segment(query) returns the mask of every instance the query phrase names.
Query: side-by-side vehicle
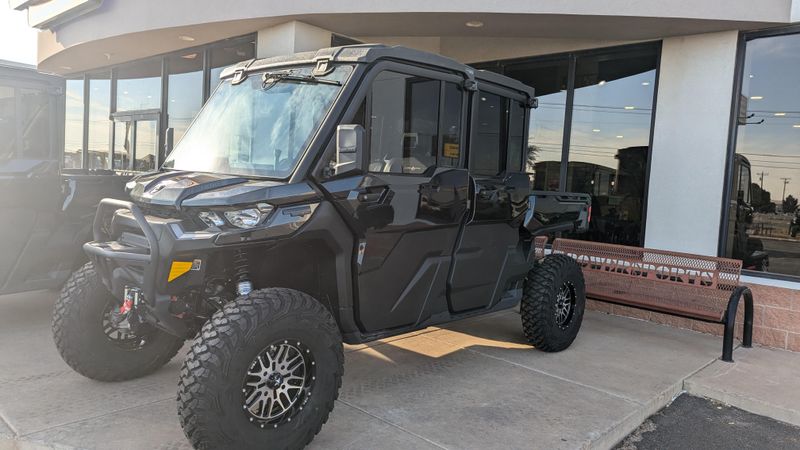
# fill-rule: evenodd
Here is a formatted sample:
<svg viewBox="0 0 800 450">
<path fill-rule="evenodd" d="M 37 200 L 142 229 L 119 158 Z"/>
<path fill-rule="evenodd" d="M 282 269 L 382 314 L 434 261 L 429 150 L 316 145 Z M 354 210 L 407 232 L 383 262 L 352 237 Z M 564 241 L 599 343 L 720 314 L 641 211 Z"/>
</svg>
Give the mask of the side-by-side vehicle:
<svg viewBox="0 0 800 450">
<path fill-rule="evenodd" d="M 127 199 L 102 199 L 93 226 L 94 240 L 83 246 L 91 261 L 71 276 L 56 303 L 53 326 L 55 341 L 64 360 L 79 373 L 96 380 L 115 381 L 144 376 L 168 362 L 188 340 L 192 341 L 180 374 L 177 408 L 185 434 L 196 448 L 299 448 L 309 443 L 322 427 L 334 405 L 344 372 L 343 343 L 361 343 L 520 305 L 523 332 L 534 347 L 547 352 L 564 350 L 576 339 L 586 301 L 580 265 L 565 254 L 534 258 L 534 236 L 587 229 L 590 199 L 583 194 L 532 191 L 527 169 L 529 113 L 536 104 L 533 88 L 494 73 L 478 71 L 447 58 L 401 47 L 358 45 L 240 63 L 223 71 L 223 80 L 159 171 L 136 177 L 126 185 Z"/>
</svg>

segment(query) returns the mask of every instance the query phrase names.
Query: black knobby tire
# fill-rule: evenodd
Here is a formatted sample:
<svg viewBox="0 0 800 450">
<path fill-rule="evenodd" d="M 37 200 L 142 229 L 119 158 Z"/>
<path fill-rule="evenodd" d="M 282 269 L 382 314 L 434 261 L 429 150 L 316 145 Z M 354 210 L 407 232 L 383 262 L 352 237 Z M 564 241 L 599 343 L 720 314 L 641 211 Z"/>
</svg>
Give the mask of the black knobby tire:
<svg viewBox="0 0 800 450">
<path fill-rule="evenodd" d="M 585 305 L 585 287 L 583 275 L 580 267 L 575 260 L 565 255 L 550 255 L 531 269 L 525 281 L 521 310 L 523 330 L 528 341 L 538 349 L 547 352 L 557 352 L 568 348 L 576 337 L 581 326 Z M 568 314 L 557 315 L 559 293 L 563 293 L 569 291 L 571 308 Z"/>
<path fill-rule="evenodd" d="M 193 342 L 180 374 L 178 393 L 178 412 L 184 433 L 195 448 L 210 449 L 236 448 L 285 449 L 301 448 L 308 444 L 320 430 L 333 408 L 341 385 L 344 358 L 342 340 L 337 324 L 331 314 L 323 305 L 307 294 L 290 289 L 273 288 L 254 291 L 228 304 L 209 319 Z M 256 420 L 245 409 L 245 397 L 243 383 L 254 359 L 273 343 L 289 341 L 292 345 L 301 343 L 313 357 L 316 376 L 303 407 L 274 424 Z"/>
<path fill-rule="evenodd" d="M 138 378 L 153 372 L 171 360 L 183 345 L 184 340 L 148 326 L 143 335 L 135 339 L 133 344 L 129 341 L 124 343 L 113 340 L 105 333 L 103 319 L 107 309 L 121 304 L 121 300 L 115 299 L 102 283 L 91 261 L 73 273 L 66 282 L 55 304 L 52 328 L 55 344 L 64 361 L 77 372 L 89 378 L 101 381 L 120 381 Z"/>
</svg>

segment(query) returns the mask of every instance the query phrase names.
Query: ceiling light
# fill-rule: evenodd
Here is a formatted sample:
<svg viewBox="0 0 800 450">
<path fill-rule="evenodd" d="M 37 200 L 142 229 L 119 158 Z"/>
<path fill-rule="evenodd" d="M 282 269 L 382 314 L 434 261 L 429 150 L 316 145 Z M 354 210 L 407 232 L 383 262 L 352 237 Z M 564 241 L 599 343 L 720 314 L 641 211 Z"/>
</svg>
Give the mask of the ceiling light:
<svg viewBox="0 0 800 450">
<path fill-rule="evenodd" d="M 607 83 L 606 82 L 605 80 L 600 80 L 598 83 L 599 86 L 602 86 Z"/>
<path fill-rule="evenodd" d="M 751 96 L 750 99 L 753 100 L 761 100 L 765 97 L 761 96 Z"/>
<path fill-rule="evenodd" d="M 622 135 L 617 135 L 616 138 L 621 139 L 625 137 Z"/>
<path fill-rule="evenodd" d="M 796 124 L 792 126 L 794 127 L 792 128 L 800 128 L 800 124 Z"/>
<path fill-rule="evenodd" d="M 194 59 L 197 57 L 197 53 L 189 53 L 191 54 L 182 55 L 181 58 L 188 59 Z"/>
<path fill-rule="evenodd" d="M 627 110 L 633 110 L 636 108 L 633 106 L 624 106 L 624 109 Z"/>
<path fill-rule="evenodd" d="M 72 70 L 72 67 L 70 66 L 60 66 L 60 69 L 65 70 Z"/>
<path fill-rule="evenodd" d="M 592 133 L 593 132 L 597 133 L 601 131 L 600 129 L 594 128 L 596 129 L 592 129 Z"/>
<path fill-rule="evenodd" d="M 479 28 L 484 26 L 484 24 L 482 21 L 476 20 L 470 20 L 465 23 L 466 26 L 472 28 Z"/>
<path fill-rule="evenodd" d="M 647 86 L 651 84 L 650 83 L 649 81 L 645 81 L 641 83 L 643 86 Z"/>
<path fill-rule="evenodd" d="M 774 113 L 774 116 L 784 116 L 787 114 L 784 112 L 778 112 Z"/>
<path fill-rule="evenodd" d="M 754 78 L 754 75 L 753 74 L 749 74 L 749 78 L 752 78 L 750 79 Z"/>
<path fill-rule="evenodd" d="M 195 38 L 192 37 L 187 35 L 179 35 L 178 38 L 179 40 L 187 42 L 191 42 L 195 41 Z"/>
</svg>

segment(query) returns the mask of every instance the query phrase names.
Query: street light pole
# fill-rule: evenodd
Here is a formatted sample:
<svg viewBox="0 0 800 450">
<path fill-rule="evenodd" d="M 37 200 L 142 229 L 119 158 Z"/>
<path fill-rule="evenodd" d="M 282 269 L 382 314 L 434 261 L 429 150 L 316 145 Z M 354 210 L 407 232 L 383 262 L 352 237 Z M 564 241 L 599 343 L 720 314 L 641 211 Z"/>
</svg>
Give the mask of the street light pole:
<svg viewBox="0 0 800 450">
<path fill-rule="evenodd" d="M 782 202 L 785 201 L 786 195 L 785 193 L 786 189 L 786 185 L 790 182 L 791 178 L 787 178 L 781 177 L 783 178 L 779 178 L 783 181 L 783 189 Z"/>
</svg>

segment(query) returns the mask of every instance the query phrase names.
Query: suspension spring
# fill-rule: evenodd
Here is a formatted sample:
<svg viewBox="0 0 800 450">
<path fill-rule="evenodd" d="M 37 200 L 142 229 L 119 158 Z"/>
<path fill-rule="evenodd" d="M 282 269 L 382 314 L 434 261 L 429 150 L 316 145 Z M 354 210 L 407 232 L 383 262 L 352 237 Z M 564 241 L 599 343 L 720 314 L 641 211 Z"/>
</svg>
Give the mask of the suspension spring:
<svg viewBox="0 0 800 450">
<path fill-rule="evenodd" d="M 233 263 L 235 279 L 236 279 L 237 293 L 239 295 L 248 295 L 252 290 L 252 284 L 250 280 L 249 269 L 249 265 L 246 252 L 242 249 L 237 249 L 234 254 Z"/>
</svg>

